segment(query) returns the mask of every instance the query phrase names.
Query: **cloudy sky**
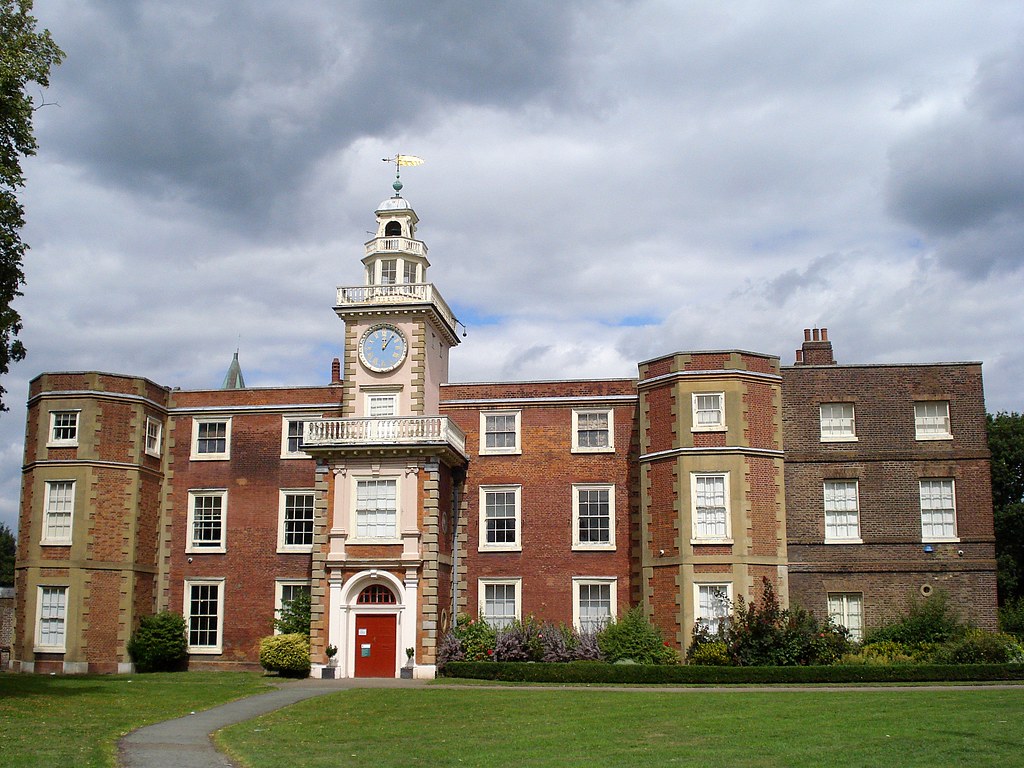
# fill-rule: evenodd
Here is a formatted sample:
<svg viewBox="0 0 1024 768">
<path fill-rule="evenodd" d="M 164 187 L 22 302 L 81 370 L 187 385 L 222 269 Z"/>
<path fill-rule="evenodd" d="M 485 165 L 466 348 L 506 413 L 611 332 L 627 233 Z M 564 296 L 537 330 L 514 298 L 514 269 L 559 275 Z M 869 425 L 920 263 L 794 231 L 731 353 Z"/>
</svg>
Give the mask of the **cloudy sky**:
<svg viewBox="0 0 1024 768">
<path fill-rule="evenodd" d="M 135 374 L 183 388 L 217 387 L 237 346 L 248 385 L 323 384 L 339 352 L 343 328 L 331 309 L 336 285 L 361 283 L 360 259 L 377 204 L 391 194 L 392 171 L 380 158 L 400 152 L 423 156 L 427 164 L 403 173 L 404 195 L 416 208 L 432 261 L 431 278 L 469 329 L 452 358 L 452 380 L 635 376 L 637 361 L 674 350 L 740 348 L 774 353 L 790 364 L 805 327 L 828 326 L 840 363 L 984 360 L 988 410 L 1024 410 L 1024 360 L 1024 7 L 1018 0 L 886 2 L 656 1 L 402 2 L 183 0 L 37 0 L 34 13 L 67 53 L 36 114 L 40 153 L 27 163 L 27 285 L 19 302 L 29 355 L 4 381 L 12 411 L 0 417 L 0 520 L 15 525 L 28 380 L 43 370 L 98 370 Z"/>
</svg>

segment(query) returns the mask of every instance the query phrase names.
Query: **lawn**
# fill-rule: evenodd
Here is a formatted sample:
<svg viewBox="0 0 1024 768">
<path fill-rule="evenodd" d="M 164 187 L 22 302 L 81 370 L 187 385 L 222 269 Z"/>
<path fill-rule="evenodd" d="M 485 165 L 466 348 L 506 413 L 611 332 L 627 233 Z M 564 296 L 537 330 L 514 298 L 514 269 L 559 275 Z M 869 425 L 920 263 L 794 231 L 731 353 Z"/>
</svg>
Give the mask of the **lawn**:
<svg viewBox="0 0 1024 768">
<path fill-rule="evenodd" d="M 0 674 L 0 765 L 4 768 L 111 768 L 115 765 L 116 741 L 122 735 L 140 726 L 173 718 L 267 689 L 267 683 L 256 673 L 216 673 L 144 674 L 125 676 L 55 676 Z"/>
<path fill-rule="evenodd" d="M 888 691 L 820 690 L 765 692 L 716 691 L 650 692 L 505 688 L 491 691 L 468 687 L 459 689 L 360 689 L 317 698 L 249 722 L 230 727 L 218 735 L 219 743 L 251 768 L 385 768 L 403 766 L 583 766 L 587 768 L 621 766 L 726 766 L 737 768 L 776 766 L 1004 766 L 1020 763 L 1024 748 L 1024 689 L 994 690 L 892 688 Z"/>
</svg>

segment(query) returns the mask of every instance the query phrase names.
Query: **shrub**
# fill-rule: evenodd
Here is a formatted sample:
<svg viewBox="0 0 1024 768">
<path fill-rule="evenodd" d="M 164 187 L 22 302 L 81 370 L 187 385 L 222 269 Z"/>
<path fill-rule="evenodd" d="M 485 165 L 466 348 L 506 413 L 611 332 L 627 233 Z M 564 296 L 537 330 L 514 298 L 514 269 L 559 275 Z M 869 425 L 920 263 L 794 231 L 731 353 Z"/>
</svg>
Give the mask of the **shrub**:
<svg viewBox="0 0 1024 768">
<path fill-rule="evenodd" d="M 613 663 L 623 660 L 631 660 L 639 664 L 672 664 L 678 662 L 678 655 L 674 648 L 667 646 L 663 641 L 660 630 L 649 622 L 640 607 L 634 607 L 617 620 L 612 621 L 598 633 L 597 640 L 602 656 L 608 661 Z"/>
<path fill-rule="evenodd" d="M 438 663 L 457 660 L 474 661 L 482 661 L 493 660 L 497 632 L 484 619 L 474 619 L 462 613 L 457 619 L 455 624 L 442 640 Z M 440 655 L 444 652 L 444 662 Z"/>
<path fill-rule="evenodd" d="M 461 642 L 453 631 L 445 633 L 438 648 L 437 659 L 438 671 L 443 670 L 444 666 L 450 662 L 465 661 L 465 654 Z"/>
<path fill-rule="evenodd" d="M 820 625 L 813 614 L 799 607 L 781 609 L 772 581 L 765 577 L 761 601 L 747 604 L 742 597 L 737 599 L 732 618 L 721 626 L 716 639 L 725 643 L 732 663 L 741 666 L 797 666 L 834 664 L 849 648 L 847 630 L 828 621 Z M 699 645 L 706 644 L 714 638 L 699 626 L 694 631 Z"/>
<path fill-rule="evenodd" d="M 883 641 L 892 641 L 910 646 L 923 643 L 943 643 L 962 634 L 967 630 L 967 626 L 961 623 L 951 607 L 946 592 L 936 592 L 929 598 L 913 601 L 909 604 L 906 616 L 881 626 L 868 632 L 865 637 L 865 644 L 871 644 Z"/>
<path fill-rule="evenodd" d="M 308 637 L 301 633 L 292 633 L 265 637 L 260 642 L 260 665 L 269 672 L 276 672 L 285 677 L 307 677 L 310 671 L 310 649 Z"/>
<path fill-rule="evenodd" d="M 282 606 L 280 617 L 274 620 L 274 627 L 280 634 L 303 634 L 308 638 L 310 634 L 311 616 L 311 594 L 305 590 L 301 590 L 296 593 L 294 598 Z"/>
<path fill-rule="evenodd" d="M 573 629 L 578 639 L 578 644 L 574 650 L 575 655 L 573 660 L 580 661 L 599 661 L 603 659 L 602 653 L 600 648 L 599 637 L 597 632 L 587 630 L 579 632 Z"/>
<path fill-rule="evenodd" d="M 130 639 L 127 650 L 138 671 L 142 672 L 177 671 L 184 667 L 188 654 L 187 650 L 186 625 L 182 616 L 172 612 L 162 612 L 155 615 L 142 618 L 139 626 Z"/>
<path fill-rule="evenodd" d="M 575 660 L 579 641 L 579 637 L 575 629 L 562 624 L 556 625 L 546 621 L 541 627 L 540 636 L 542 652 L 541 661 L 552 663 L 563 663 Z"/>
<path fill-rule="evenodd" d="M 687 663 L 695 665 L 716 666 L 727 666 L 732 663 L 727 644 L 721 640 L 715 639 L 696 645 L 692 645 L 687 655 Z"/>
<path fill-rule="evenodd" d="M 497 661 L 540 661 L 543 656 L 542 632 L 540 624 L 530 616 L 521 621 L 515 620 L 505 627 L 496 631 L 493 659 Z"/>
<path fill-rule="evenodd" d="M 1021 663 L 1024 659 L 1024 649 L 1013 636 L 1003 633 L 993 633 L 972 629 L 961 636 L 951 640 L 939 648 L 935 655 L 935 662 L 942 664 L 960 664 Z"/>
<path fill-rule="evenodd" d="M 1024 640 L 1024 597 L 1018 597 L 1009 601 L 999 609 L 999 626 L 1001 631 L 1012 635 L 1020 640 Z"/>
</svg>

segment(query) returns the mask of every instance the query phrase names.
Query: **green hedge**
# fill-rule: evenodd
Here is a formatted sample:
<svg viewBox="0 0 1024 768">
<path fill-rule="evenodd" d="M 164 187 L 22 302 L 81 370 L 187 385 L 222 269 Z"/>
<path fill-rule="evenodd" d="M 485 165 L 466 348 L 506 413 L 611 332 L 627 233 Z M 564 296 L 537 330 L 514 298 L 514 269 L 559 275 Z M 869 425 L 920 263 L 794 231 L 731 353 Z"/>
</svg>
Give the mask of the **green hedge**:
<svg viewBox="0 0 1024 768">
<path fill-rule="evenodd" d="M 1024 664 L 906 665 L 890 666 L 872 665 L 848 665 L 789 667 L 722 667 L 683 665 L 660 665 L 610 664 L 598 662 L 542 663 L 499 662 L 449 662 L 443 669 L 444 677 L 516 682 L 654 684 L 688 685 L 693 684 L 814 684 L 1024 680 Z"/>
</svg>

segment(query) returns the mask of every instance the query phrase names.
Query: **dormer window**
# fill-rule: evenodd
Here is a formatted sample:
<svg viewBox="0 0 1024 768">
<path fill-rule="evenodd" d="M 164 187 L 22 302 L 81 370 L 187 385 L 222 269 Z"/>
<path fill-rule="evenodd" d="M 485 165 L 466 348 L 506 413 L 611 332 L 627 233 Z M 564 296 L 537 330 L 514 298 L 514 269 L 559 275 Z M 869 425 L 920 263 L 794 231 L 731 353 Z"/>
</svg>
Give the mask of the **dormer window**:
<svg viewBox="0 0 1024 768">
<path fill-rule="evenodd" d="M 396 221 L 390 221 L 385 226 L 385 236 L 390 237 L 398 237 L 402 236 L 402 230 L 400 222 Z"/>
</svg>

